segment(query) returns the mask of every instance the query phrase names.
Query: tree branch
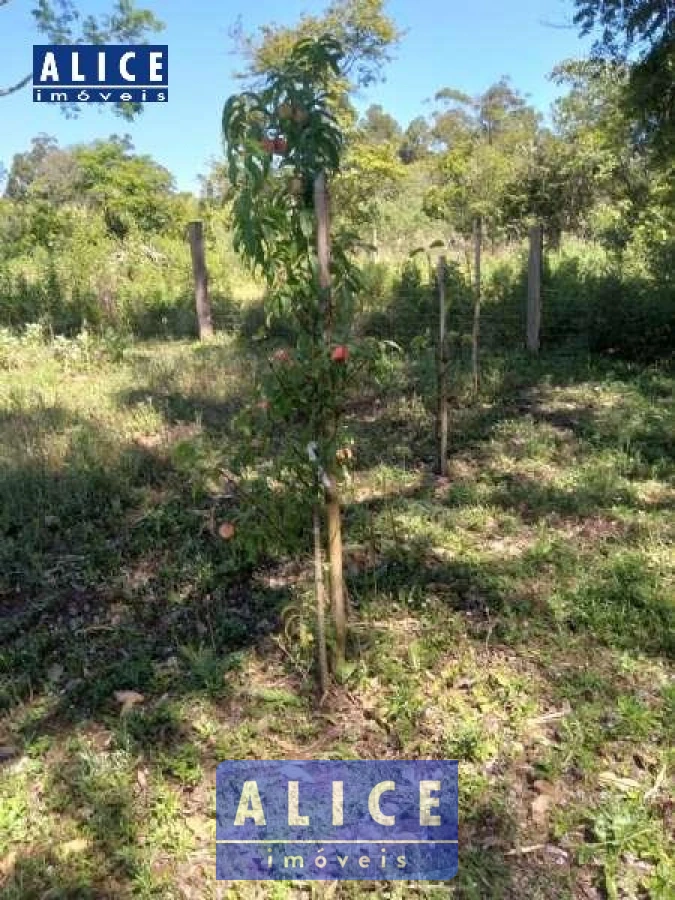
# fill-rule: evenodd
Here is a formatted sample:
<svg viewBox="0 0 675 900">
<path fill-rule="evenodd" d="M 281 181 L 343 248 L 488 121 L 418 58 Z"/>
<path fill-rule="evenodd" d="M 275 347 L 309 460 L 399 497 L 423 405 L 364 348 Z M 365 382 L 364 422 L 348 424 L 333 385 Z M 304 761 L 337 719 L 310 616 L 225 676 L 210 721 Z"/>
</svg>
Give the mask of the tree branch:
<svg viewBox="0 0 675 900">
<path fill-rule="evenodd" d="M 30 73 L 17 83 L 7 88 L 0 88 L 0 99 L 19 90 L 26 86 L 32 80 L 32 73 Z M 0 5 L 9 1 L 7 0 L 0 0 Z"/>
</svg>

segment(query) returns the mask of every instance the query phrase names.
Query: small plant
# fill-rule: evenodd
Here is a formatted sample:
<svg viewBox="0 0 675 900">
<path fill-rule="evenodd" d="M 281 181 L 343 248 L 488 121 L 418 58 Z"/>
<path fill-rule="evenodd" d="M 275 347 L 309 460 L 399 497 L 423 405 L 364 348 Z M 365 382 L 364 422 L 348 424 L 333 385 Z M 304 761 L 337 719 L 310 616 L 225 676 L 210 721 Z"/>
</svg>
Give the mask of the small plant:
<svg viewBox="0 0 675 900">
<path fill-rule="evenodd" d="M 648 896 L 664 900 L 669 894 L 666 871 L 671 868 L 663 833 L 656 818 L 651 816 L 647 805 L 642 798 L 620 798 L 612 797 L 596 809 L 589 817 L 591 840 L 581 849 L 581 862 L 593 861 L 602 867 L 604 886 L 608 899 L 615 900 L 623 896 L 639 896 L 646 890 Z M 638 869 L 630 867 L 629 858 L 641 860 L 646 864 Z"/>
<path fill-rule="evenodd" d="M 264 443 L 276 458 L 275 478 L 305 500 L 308 522 L 311 508 L 324 500 L 329 535 L 328 552 L 337 668 L 345 661 L 346 617 L 342 569 L 340 504 L 337 486 L 339 449 L 346 444 L 341 421 L 347 386 L 363 354 L 348 343 L 358 275 L 349 255 L 355 236 L 329 233 L 327 180 L 339 170 L 344 139 L 334 111 L 339 100 L 339 77 L 343 53 L 340 44 L 326 35 L 318 40 L 302 40 L 295 45 L 285 64 L 269 73 L 261 90 L 230 97 L 223 114 L 230 178 L 236 192 L 233 206 L 235 247 L 268 282 L 270 317 L 276 316 L 291 324 L 296 346 L 279 348 L 271 355 L 259 381 L 257 401 L 242 423 L 259 447 Z M 325 648 L 321 609 L 317 607 L 320 657 Z M 318 562 L 317 598 L 323 592 Z M 278 433 L 284 433 L 284 450 L 279 449 Z M 320 543 L 315 543 L 315 555 L 320 553 Z"/>
</svg>

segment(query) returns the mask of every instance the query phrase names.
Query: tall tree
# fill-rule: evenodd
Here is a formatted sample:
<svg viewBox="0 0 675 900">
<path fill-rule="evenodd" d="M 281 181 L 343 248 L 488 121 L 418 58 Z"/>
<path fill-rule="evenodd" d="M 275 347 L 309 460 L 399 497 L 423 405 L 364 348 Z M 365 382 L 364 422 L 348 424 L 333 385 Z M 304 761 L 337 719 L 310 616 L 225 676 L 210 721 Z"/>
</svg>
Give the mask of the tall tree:
<svg viewBox="0 0 675 900">
<path fill-rule="evenodd" d="M 391 143 L 399 141 L 402 135 L 401 127 L 395 118 L 385 111 L 381 104 L 372 104 L 365 112 L 359 123 L 359 129 L 364 140 L 369 141 L 375 144 Z"/>
<path fill-rule="evenodd" d="M 482 219 L 484 233 L 494 235 L 504 223 L 505 200 L 514 172 L 531 151 L 539 129 L 539 116 L 520 94 L 510 86 L 508 80 L 502 79 L 474 98 L 453 89 L 445 89 L 436 95 L 445 106 L 435 117 L 434 132 L 437 143 L 446 150 L 439 157 L 434 178 L 435 183 L 425 199 L 425 208 L 429 214 L 449 221 L 455 229 L 467 235 L 472 232 L 476 218 Z"/>
<path fill-rule="evenodd" d="M 594 33 L 598 35 L 593 49 L 596 56 L 629 63 L 629 77 L 624 99 L 626 109 L 640 124 L 642 137 L 656 152 L 658 158 L 672 164 L 675 144 L 675 3 L 671 0 L 574 0 L 576 10 L 574 20 L 584 35 Z"/>
<path fill-rule="evenodd" d="M 30 149 L 22 153 L 15 154 L 7 178 L 5 193 L 6 197 L 13 200 L 24 199 L 27 195 L 30 188 L 39 175 L 46 158 L 58 148 L 57 139 L 47 134 L 41 133 L 32 139 Z"/>
<path fill-rule="evenodd" d="M 322 15 L 304 15 L 296 26 L 264 25 L 256 35 L 245 35 L 239 27 L 235 32 L 235 37 L 249 64 L 241 76 L 246 80 L 257 80 L 282 70 L 298 41 L 305 38 L 316 38 L 329 33 L 340 43 L 345 53 L 340 73 L 349 81 L 350 86 L 366 86 L 380 79 L 383 64 L 389 60 L 392 48 L 398 43 L 401 34 L 390 17 L 384 12 L 384 0 L 333 0 Z"/>
<path fill-rule="evenodd" d="M 30 210 L 43 209 L 45 204 L 56 208 L 64 205 L 92 209 L 102 214 L 108 231 L 118 237 L 124 237 L 132 227 L 148 232 L 166 228 L 179 211 L 174 192 L 173 178 L 169 172 L 148 156 L 136 154 L 129 137 L 113 135 L 108 139 L 61 149 L 54 138 L 47 135 L 40 135 L 33 139 L 31 148 L 27 152 L 15 155 L 7 182 L 6 197 L 28 207 L 23 211 L 30 216 Z"/>
<path fill-rule="evenodd" d="M 234 35 L 248 65 L 240 76 L 250 88 L 259 88 L 273 77 L 284 77 L 298 42 L 305 40 L 322 40 L 328 33 L 341 47 L 340 68 L 328 74 L 329 84 L 326 100 L 346 138 L 347 152 L 340 171 L 331 182 L 334 217 L 337 223 L 357 228 L 371 221 L 375 213 L 377 196 L 386 196 L 400 175 L 401 166 L 396 154 L 400 131 L 399 124 L 380 107 L 372 106 L 360 128 L 351 98 L 358 88 L 371 84 L 382 77 L 382 70 L 400 36 L 394 23 L 384 10 L 384 0 L 333 0 L 321 15 L 304 15 L 297 24 L 289 26 L 270 25 L 261 27 L 257 34 L 245 36 L 240 27 Z"/>
<path fill-rule="evenodd" d="M 163 26 L 151 11 L 136 7 L 133 0 L 114 0 L 109 13 L 95 15 L 82 13 L 76 0 L 38 0 L 31 11 L 37 32 L 49 42 L 54 44 L 81 43 L 103 44 L 108 43 L 142 43 L 147 34 L 161 30 Z M 17 81 L 12 80 L 12 76 L 9 72 L 6 77 L 0 80 L 0 99 L 27 86 L 31 81 L 32 73 L 23 76 Z M 128 118 L 140 108 L 137 104 L 116 104 L 117 112 Z M 0 8 L 7 4 L 8 0 L 0 0 Z"/>
<path fill-rule="evenodd" d="M 128 136 L 122 137 L 113 136 L 109 139 L 74 148 L 73 153 L 80 173 L 77 188 L 79 194 L 93 207 L 102 210 L 109 232 L 123 238 L 133 225 L 144 231 L 151 232 L 165 228 L 171 220 L 172 210 L 173 178 L 170 172 L 146 155 L 135 154 Z"/>
<path fill-rule="evenodd" d="M 408 164 L 418 161 L 428 156 L 432 139 L 431 130 L 427 121 L 423 116 L 418 116 L 411 121 L 405 130 L 399 149 L 399 155 L 403 163 Z"/>
<path fill-rule="evenodd" d="M 553 121 L 563 147 L 562 156 L 571 180 L 569 193 L 578 205 L 592 215 L 594 236 L 618 252 L 623 250 L 642 223 L 650 223 L 656 237 L 666 210 L 664 185 L 668 182 L 667 173 L 654 164 L 654 156 L 640 140 L 640 126 L 626 111 L 625 94 L 630 78 L 630 63 L 593 58 L 589 60 L 565 62 L 556 67 L 552 76 L 557 83 L 568 87 L 568 92 L 555 103 Z"/>
</svg>

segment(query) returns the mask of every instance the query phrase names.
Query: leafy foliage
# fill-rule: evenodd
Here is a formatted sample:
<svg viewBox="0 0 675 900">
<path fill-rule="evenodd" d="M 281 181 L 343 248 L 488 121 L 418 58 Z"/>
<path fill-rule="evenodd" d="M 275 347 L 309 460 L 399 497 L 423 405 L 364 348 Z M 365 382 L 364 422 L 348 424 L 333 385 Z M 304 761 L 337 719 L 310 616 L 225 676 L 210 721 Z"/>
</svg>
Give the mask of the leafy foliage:
<svg viewBox="0 0 675 900">
<path fill-rule="evenodd" d="M 333 111 L 343 55 L 342 47 L 331 36 L 298 41 L 282 68 L 270 72 L 261 89 L 229 98 L 222 117 L 229 167 L 228 176 L 235 192 L 232 212 L 235 247 L 265 279 L 268 287 L 269 321 L 278 316 L 291 330 L 296 346 L 279 348 L 270 358 L 259 387 L 259 403 L 241 422 L 262 459 L 276 450 L 275 478 L 297 489 L 297 478 L 313 498 L 317 488 L 317 462 L 308 457 L 307 446 L 316 444 L 319 464 L 327 472 L 333 472 L 340 438 L 338 425 L 352 363 L 347 345 L 353 305 L 352 295 L 358 284 L 358 273 L 349 256 L 355 236 L 340 230 L 332 235 L 330 290 L 320 284 L 314 192 L 318 177 L 328 178 L 339 172 L 344 145 L 343 135 Z M 282 424 L 287 438 L 283 449 L 278 446 L 278 426 Z"/>
<path fill-rule="evenodd" d="M 342 74 L 354 85 L 364 87 L 378 80 L 383 65 L 389 58 L 390 48 L 398 42 L 400 33 L 391 19 L 384 11 L 384 0 L 333 0 L 321 16 L 305 15 L 295 27 L 263 26 L 258 37 L 238 35 L 240 43 L 249 61 L 249 66 L 243 77 L 248 78 L 265 77 L 269 73 L 282 70 L 298 41 L 306 39 L 317 39 L 329 33 L 343 48 Z"/>
<path fill-rule="evenodd" d="M 575 0 L 576 11 L 574 19 L 583 34 L 598 33 L 595 49 L 596 54 L 625 62 L 629 60 L 629 77 L 623 101 L 628 114 L 640 123 L 642 137 L 651 145 L 662 162 L 672 166 L 675 129 L 672 112 L 675 105 L 675 18 L 670 0 Z"/>
</svg>

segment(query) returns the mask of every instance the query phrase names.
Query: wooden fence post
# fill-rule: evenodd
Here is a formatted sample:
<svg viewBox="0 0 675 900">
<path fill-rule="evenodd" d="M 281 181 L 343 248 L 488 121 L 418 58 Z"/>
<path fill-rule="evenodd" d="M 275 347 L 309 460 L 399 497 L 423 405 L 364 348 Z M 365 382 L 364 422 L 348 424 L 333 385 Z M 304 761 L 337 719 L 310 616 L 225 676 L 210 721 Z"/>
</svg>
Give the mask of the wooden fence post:
<svg viewBox="0 0 675 900">
<path fill-rule="evenodd" d="M 346 654 L 347 612 L 344 587 L 343 562 L 343 549 L 341 527 L 341 510 L 339 494 L 333 472 L 328 472 L 329 482 L 325 494 L 328 540 L 329 583 L 332 612 L 335 626 L 335 654 L 336 670 L 344 664 Z M 329 349 L 332 340 L 333 320 L 333 302 L 331 290 L 330 261 L 330 218 L 328 196 L 325 173 L 321 172 L 315 179 L 314 188 L 314 202 L 317 225 L 317 250 L 319 277 L 319 283 L 324 330 L 324 341 Z"/>
<path fill-rule="evenodd" d="M 445 256 L 441 256 L 437 265 L 437 280 L 439 303 L 438 371 L 438 465 L 437 469 L 440 476 L 446 477 L 448 469 L 448 419 L 447 374 L 448 361 L 446 331 L 446 299 L 445 286 L 446 260 Z"/>
<path fill-rule="evenodd" d="M 542 226 L 538 224 L 531 227 L 529 231 L 528 295 L 527 302 L 527 348 L 532 353 L 538 353 L 540 348 L 541 304 L 542 247 Z"/>
<path fill-rule="evenodd" d="M 208 276 L 205 259 L 203 233 L 203 223 L 199 221 L 192 221 L 188 227 L 188 233 L 191 252 L 195 291 L 196 310 L 199 336 L 200 340 L 204 340 L 213 336 L 213 330 L 211 306 L 208 291 Z"/>
<path fill-rule="evenodd" d="M 481 216 L 477 216 L 474 222 L 474 311 L 472 335 L 472 371 L 474 396 L 478 396 L 479 384 L 479 342 L 481 299 L 481 261 L 482 239 L 482 221 Z"/>
</svg>

